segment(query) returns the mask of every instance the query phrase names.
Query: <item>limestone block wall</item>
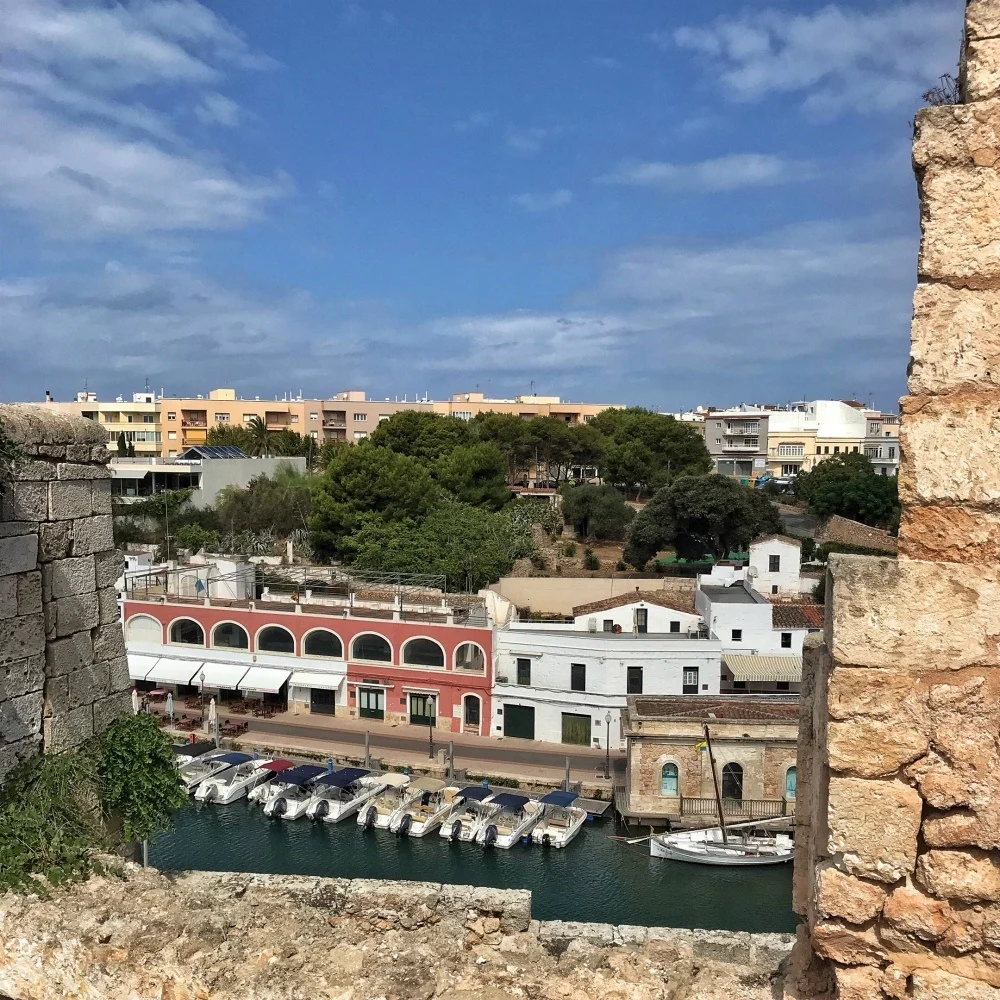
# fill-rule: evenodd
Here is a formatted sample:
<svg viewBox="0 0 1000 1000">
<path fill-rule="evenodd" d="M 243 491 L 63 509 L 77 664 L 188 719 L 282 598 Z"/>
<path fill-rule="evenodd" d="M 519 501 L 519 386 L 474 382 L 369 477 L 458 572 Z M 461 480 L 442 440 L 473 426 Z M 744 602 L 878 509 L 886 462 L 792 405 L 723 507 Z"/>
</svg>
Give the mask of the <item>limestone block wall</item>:
<svg viewBox="0 0 1000 1000">
<path fill-rule="evenodd" d="M 56 751 L 79 745 L 121 713 L 130 710 L 128 669 L 114 586 L 123 564 L 113 545 L 110 480 L 103 431 L 86 419 L 61 416 L 32 406 L 0 406 L 0 427 L 19 452 L 10 469 L 4 471 L 0 493 L 0 780 L 23 758 L 42 751 Z"/>
<path fill-rule="evenodd" d="M 789 997 L 994 999 L 1000 994 L 1000 173 L 1000 0 L 969 0 L 962 105 L 923 109 L 916 117 L 914 147 L 923 229 L 913 316 L 909 394 L 902 402 L 900 491 L 903 507 L 899 560 L 834 555 L 829 562 L 825 636 L 807 643 L 801 700 L 794 907 L 806 919 L 785 989 Z"/>
</svg>

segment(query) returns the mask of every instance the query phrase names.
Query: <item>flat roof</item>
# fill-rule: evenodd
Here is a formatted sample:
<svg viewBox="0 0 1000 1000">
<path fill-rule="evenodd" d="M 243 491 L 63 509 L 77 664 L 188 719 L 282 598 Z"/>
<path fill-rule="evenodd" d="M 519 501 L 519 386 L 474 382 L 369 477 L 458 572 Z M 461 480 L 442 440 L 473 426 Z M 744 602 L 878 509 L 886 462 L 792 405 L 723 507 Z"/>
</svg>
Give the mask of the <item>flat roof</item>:
<svg viewBox="0 0 1000 1000">
<path fill-rule="evenodd" d="M 701 587 L 702 592 L 714 603 L 737 603 L 752 604 L 761 603 L 741 585 L 737 584 L 729 587 L 709 585 Z"/>
</svg>

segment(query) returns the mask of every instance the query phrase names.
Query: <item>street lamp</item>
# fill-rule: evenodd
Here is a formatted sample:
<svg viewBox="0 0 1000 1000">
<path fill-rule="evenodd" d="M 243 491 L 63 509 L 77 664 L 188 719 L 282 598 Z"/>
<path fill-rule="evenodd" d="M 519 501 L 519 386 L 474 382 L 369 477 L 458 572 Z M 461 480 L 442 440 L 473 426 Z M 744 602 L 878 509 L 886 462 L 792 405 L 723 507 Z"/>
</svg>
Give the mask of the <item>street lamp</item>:
<svg viewBox="0 0 1000 1000">
<path fill-rule="evenodd" d="M 206 679 L 206 675 L 203 669 L 200 674 L 200 688 L 201 686 L 200 694 L 201 710 L 204 718 L 204 687 Z"/>
<path fill-rule="evenodd" d="M 434 736 L 435 716 L 433 715 L 428 716 L 429 738 L 429 757 L 432 761 L 434 757 Z M 431 705 L 436 708 L 433 704 Z"/>
<path fill-rule="evenodd" d="M 605 779 L 610 780 L 611 776 L 610 765 L 610 728 L 612 717 L 610 711 L 605 715 L 606 729 L 606 751 L 605 774 Z"/>
</svg>

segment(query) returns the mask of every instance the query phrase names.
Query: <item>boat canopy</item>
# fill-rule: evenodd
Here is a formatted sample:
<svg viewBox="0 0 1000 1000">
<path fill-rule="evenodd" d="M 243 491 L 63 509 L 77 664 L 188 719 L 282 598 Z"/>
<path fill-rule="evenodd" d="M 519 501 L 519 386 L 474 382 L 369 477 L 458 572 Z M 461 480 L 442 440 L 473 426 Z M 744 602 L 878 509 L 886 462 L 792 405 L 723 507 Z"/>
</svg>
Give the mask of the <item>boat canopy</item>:
<svg viewBox="0 0 1000 1000">
<path fill-rule="evenodd" d="M 282 784 L 304 785 L 318 776 L 326 772 L 325 767 L 311 764 L 297 766 L 281 772 L 279 780 Z"/>
<path fill-rule="evenodd" d="M 186 743 L 172 746 L 175 754 L 195 757 L 199 757 L 206 753 L 217 749 L 214 742 L 205 741 L 196 743 Z"/>
<path fill-rule="evenodd" d="M 318 786 L 322 785 L 343 788 L 357 780 L 369 774 L 368 770 L 361 768 L 348 767 L 332 772 L 328 773 L 317 779 L 315 783 Z"/>
<path fill-rule="evenodd" d="M 240 682 L 248 669 L 249 665 L 217 662 L 204 662 L 197 678 L 200 683 L 202 674 L 204 675 L 204 685 L 212 688 L 234 690 L 238 688 Z"/>
<path fill-rule="evenodd" d="M 408 775 L 391 772 L 380 775 L 379 780 L 384 784 L 395 787 L 399 787 L 408 783 L 410 779 Z"/>
<path fill-rule="evenodd" d="M 213 758 L 213 761 L 217 761 L 232 765 L 238 765 L 253 760 L 252 756 L 241 752 L 228 752 Z"/>
<path fill-rule="evenodd" d="M 246 672 L 238 686 L 239 690 L 247 692 L 277 694 L 291 675 L 292 671 L 270 667 L 252 666 Z"/>
<path fill-rule="evenodd" d="M 539 800 L 542 805 L 552 805 L 562 807 L 569 807 L 578 797 L 577 793 L 556 790 L 548 793 Z"/>
<path fill-rule="evenodd" d="M 276 758 L 261 765 L 263 769 L 269 770 L 275 773 L 286 771 L 294 766 L 291 760 L 283 758 Z"/>
<path fill-rule="evenodd" d="M 456 798 L 460 798 L 471 801 L 481 801 L 491 795 L 493 791 L 489 788 L 478 785 L 466 787 L 458 792 Z"/>
<path fill-rule="evenodd" d="M 411 783 L 410 787 L 412 791 L 421 792 L 439 792 L 447 786 L 447 782 L 433 777 L 423 777 Z"/>
<path fill-rule="evenodd" d="M 491 800 L 490 805 L 498 805 L 503 809 L 521 809 L 529 800 L 527 797 L 510 793 L 502 793 L 497 795 Z"/>
<path fill-rule="evenodd" d="M 203 666 L 202 662 L 168 657 L 160 657 L 146 675 L 145 680 L 166 684 L 187 685 L 197 676 Z"/>
</svg>

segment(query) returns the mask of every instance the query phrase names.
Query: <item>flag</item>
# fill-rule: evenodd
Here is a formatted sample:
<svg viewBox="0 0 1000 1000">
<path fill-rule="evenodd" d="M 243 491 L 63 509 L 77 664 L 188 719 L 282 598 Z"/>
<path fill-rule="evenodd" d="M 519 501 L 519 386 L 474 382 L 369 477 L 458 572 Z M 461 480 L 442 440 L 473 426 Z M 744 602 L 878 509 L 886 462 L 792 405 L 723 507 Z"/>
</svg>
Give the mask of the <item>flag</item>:
<svg viewBox="0 0 1000 1000">
<path fill-rule="evenodd" d="M 205 586 L 204 582 L 200 579 L 196 579 L 195 588 L 197 593 L 200 593 L 205 590 Z"/>
<path fill-rule="evenodd" d="M 696 751 L 702 752 L 707 749 L 707 741 L 701 741 L 695 745 Z"/>
</svg>

